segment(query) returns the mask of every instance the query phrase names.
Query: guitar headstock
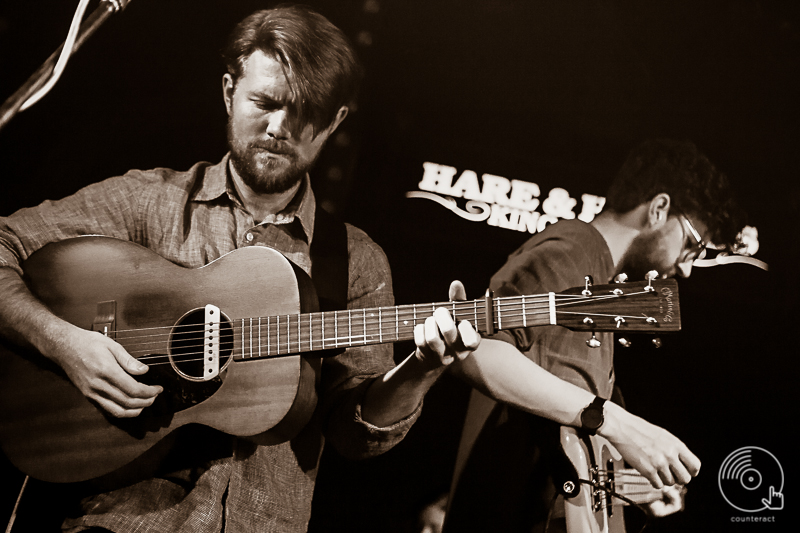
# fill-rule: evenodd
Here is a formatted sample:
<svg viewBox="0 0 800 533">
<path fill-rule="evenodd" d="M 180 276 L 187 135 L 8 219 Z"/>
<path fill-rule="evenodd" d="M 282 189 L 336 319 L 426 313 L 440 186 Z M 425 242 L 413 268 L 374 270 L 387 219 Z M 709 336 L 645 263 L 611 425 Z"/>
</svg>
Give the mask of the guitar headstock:
<svg viewBox="0 0 800 533">
<path fill-rule="evenodd" d="M 680 331 L 681 327 L 677 280 L 671 279 L 638 282 L 617 283 L 605 285 L 591 285 L 569 289 L 556 295 L 556 318 L 557 324 L 573 330 L 586 331 L 642 332 L 659 333 Z"/>
</svg>

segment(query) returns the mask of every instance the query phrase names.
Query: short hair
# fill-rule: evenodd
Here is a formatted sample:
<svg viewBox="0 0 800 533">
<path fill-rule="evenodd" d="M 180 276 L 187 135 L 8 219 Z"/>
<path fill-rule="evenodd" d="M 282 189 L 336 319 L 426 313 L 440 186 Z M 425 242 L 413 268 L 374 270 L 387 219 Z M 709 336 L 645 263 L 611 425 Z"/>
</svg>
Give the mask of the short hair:
<svg viewBox="0 0 800 533">
<path fill-rule="evenodd" d="M 273 57 L 283 64 L 287 81 L 292 91 L 292 98 L 302 124 L 310 123 L 317 133 L 332 123 L 339 109 L 345 105 L 351 105 L 355 99 L 362 76 L 362 70 L 353 48 L 345 35 L 325 17 L 306 6 L 283 4 L 271 9 L 259 10 L 242 20 L 233 30 L 222 53 L 227 70 L 235 84 L 244 73 L 245 60 L 257 49 Z"/>
<path fill-rule="evenodd" d="M 743 214 L 736 203 L 728 180 L 692 142 L 666 139 L 652 139 L 642 143 L 630 152 L 611 185 L 606 196 L 606 207 L 620 213 L 626 213 L 662 193 L 669 194 L 672 205 L 677 212 L 692 216 L 708 226 L 710 241 L 716 245 L 731 247 L 735 243 L 737 235 L 741 228 Z"/>
</svg>

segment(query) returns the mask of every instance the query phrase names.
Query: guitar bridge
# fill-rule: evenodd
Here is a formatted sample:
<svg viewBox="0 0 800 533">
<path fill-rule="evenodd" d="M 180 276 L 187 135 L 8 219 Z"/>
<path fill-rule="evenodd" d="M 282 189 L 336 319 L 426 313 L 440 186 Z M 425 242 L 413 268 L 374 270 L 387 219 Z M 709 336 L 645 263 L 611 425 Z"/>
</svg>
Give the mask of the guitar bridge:
<svg viewBox="0 0 800 533">
<path fill-rule="evenodd" d="M 204 336 L 203 349 L 204 369 L 203 380 L 209 380 L 218 376 L 220 367 L 220 328 L 221 314 L 218 307 L 209 304 L 205 306 Z"/>
<path fill-rule="evenodd" d="M 591 477 L 593 489 L 592 488 L 593 509 L 595 512 L 605 510 L 608 516 L 613 515 L 614 507 L 611 500 L 612 494 L 616 491 L 615 474 L 615 468 L 613 460 L 608 460 L 604 470 L 596 467 L 591 468 L 592 479 Z"/>
</svg>

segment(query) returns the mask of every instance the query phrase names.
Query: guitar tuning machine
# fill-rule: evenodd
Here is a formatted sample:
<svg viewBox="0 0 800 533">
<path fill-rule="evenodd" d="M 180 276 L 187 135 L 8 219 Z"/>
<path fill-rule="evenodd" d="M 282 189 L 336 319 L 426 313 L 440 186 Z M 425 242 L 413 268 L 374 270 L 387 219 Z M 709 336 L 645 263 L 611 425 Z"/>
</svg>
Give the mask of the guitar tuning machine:
<svg viewBox="0 0 800 533">
<path fill-rule="evenodd" d="M 584 278 L 585 282 L 585 287 L 583 291 L 580 293 L 584 296 L 591 296 L 592 292 L 588 289 L 593 285 L 593 280 L 592 276 L 588 275 L 587 274 Z"/>
<path fill-rule="evenodd" d="M 599 348 L 601 345 L 601 340 L 597 339 L 596 335 L 594 331 L 592 331 L 592 337 L 586 341 L 587 346 L 591 348 Z M 582 321 L 584 325 L 591 326 L 594 324 L 594 320 L 589 317 L 584 317 L 583 321 Z"/>
<path fill-rule="evenodd" d="M 653 281 L 658 278 L 659 274 L 656 270 L 651 270 L 645 275 L 645 279 L 648 281 L 648 285 L 643 289 L 648 292 L 652 292 L 656 289 L 652 285 Z"/>
<path fill-rule="evenodd" d="M 616 327 L 619 328 L 624 324 L 626 323 L 625 319 L 621 316 L 617 316 L 616 318 L 615 316 Z"/>
<path fill-rule="evenodd" d="M 651 341 L 655 348 L 661 348 L 663 343 L 659 337 L 654 337 Z"/>
<path fill-rule="evenodd" d="M 622 337 L 621 336 L 618 340 L 619 344 L 625 348 L 629 348 L 632 344 L 632 342 L 626 338 Z"/>
<path fill-rule="evenodd" d="M 617 283 L 623 283 L 627 282 L 629 276 L 625 273 L 621 273 L 614 277 L 614 282 Z"/>
<path fill-rule="evenodd" d="M 587 346 L 591 348 L 598 348 L 601 346 L 601 342 L 596 336 L 594 332 L 592 332 L 592 337 L 588 340 L 586 342 Z"/>
</svg>

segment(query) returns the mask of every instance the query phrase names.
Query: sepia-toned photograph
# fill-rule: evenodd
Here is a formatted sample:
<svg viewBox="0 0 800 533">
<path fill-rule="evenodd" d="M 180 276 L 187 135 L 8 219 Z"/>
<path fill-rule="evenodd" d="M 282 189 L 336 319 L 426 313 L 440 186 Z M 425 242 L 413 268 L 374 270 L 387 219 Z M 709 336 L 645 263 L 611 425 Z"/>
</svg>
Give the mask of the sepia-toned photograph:
<svg viewBox="0 0 800 533">
<path fill-rule="evenodd" d="M 461 0 L 37 0 L 0 3 L 0 441 L 1 525 L 7 533 L 78 533 L 548 533 L 786 532 L 797 530 L 796 501 L 789 480 L 798 470 L 792 417 L 798 402 L 796 346 L 800 221 L 800 4 L 775 0 Z"/>
</svg>

